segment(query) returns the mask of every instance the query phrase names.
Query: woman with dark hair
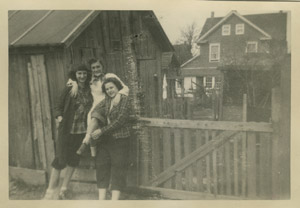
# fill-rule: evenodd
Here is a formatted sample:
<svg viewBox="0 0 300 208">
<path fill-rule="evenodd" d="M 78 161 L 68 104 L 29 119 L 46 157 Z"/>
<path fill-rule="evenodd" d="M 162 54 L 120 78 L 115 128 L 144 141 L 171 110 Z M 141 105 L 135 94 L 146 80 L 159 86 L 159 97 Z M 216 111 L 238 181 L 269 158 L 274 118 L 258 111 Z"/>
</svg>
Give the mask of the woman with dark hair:
<svg viewBox="0 0 300 208">
<path fill-rule="evenodd" d="M 126 183 L 126 179 L 127 167 L 129 152 L 130 126 L 128 121 L 131 110 L 128 96 L 121 94 L 117 102 L 115 100 L 120 90 L 123 88 L 121 82 L 115 78 L 108 78 L 103 82 L 102 89 L 106 96 L 104 100 L 99 103 L 94 109 L 91 114 L 91 123 L 89 124 L 86 136 L 84 140 L 94 140 L 97 145 L 96 164 L 96 169 L 97 185 L 99 192 L 99 199 L 104 200 L 110 183 L 112 191 L 112 200 L 119 200 L 120 192 Z"/>
<path fill-rule="evenodd" d="M 129 92 L 129 91 L 128 87 L 124 84 L 118 76 L 112 73 L 108 73 L 106 74 L 104 73 L 105 69 L 103 62 L 102 63 L 99 59 L 95 59 L 93 58 L 89 60 L 89 64 L 92 72 L 92 78 L 90 88 L 91 86 L 91 90 L 93 97 L 93 105 L 91 110 L 89 114 L 88 115 L 88 125 L 90 124 L 91 118 L 91 113 L 95 106 L 101 102 L 105 98 L 105 94 L 102 90 L 104 80 L 108 78 L 114 78 L 118 80 L 121 84 L 122 88 L 115 97 L 114 102 L 119 102 L 120 98 L 122 94 L 128 96 Z M 91 145 L 91 154 L 94 158 L 96 154 L 96 148 L 91 144 L 88 142 L 90 141 L 86 140 L 85 141 L 77 152 L 77 154 L 82 155 L 83 153 L 87 148 L 89 144 Z M 76 87 L 76 83 L 72 82 L 67 82 L 75 87 Z"/>
<path fill-rule="evenodd" d="M 59 199 L 66 199 L 67 197 L 68 189 L 67 188 L 76 166 L 78 166 L 80 158 L 76 153 L 76 151 L 80 146 L 85 136 L 87 129 L 87 116 L 92 106 L 93 100 L 90 87 L 91 74 L 87 66 L 83 64 L 80 64 L 72 67 L 69 77 L 76 83 L 76 87 L 67 86 L 63 91 L 54 109 L 54 113 L 58 123 L 59 123 L 58 130 L 58 137 L 56 143 L 56 148 L 55 157 L 52 163 L 52 170 L 48 188 L 45 195 L 44 199 L 52 199 L 55 188 L 59 179 L 61 170 L 66 168 L 64 179 L 59 194 Z"/>
</svg>

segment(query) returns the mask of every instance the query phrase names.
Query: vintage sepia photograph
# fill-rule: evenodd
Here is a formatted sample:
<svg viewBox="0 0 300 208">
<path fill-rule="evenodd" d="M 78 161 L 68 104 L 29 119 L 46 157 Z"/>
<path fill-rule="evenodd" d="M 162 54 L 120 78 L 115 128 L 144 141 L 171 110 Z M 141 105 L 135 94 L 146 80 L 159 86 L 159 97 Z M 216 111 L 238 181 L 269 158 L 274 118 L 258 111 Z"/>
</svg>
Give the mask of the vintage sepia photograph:
<svg viewBox="0 0 300 208">
<path fill-rule="evenodd" d="M 22 200 L 291 200 L 291 16 L 293 11 L 279 8 L 265 7 L 259 10 L 245 6 L 240 9 L 233 7 L 204 9 L 196 0 L 181 7 L 160 7 L 145 9 L 101 9 L 101 5 L 92 9 L 7 9 L 8 63 L 8 197 L 9 201 Z"/>
</svg>

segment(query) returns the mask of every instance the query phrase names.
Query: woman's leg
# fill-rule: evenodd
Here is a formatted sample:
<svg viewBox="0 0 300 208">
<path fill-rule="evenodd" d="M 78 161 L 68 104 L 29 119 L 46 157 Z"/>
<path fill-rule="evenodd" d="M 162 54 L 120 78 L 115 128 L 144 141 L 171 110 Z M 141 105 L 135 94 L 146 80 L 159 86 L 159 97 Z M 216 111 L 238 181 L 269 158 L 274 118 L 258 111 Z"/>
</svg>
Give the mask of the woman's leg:
<svg viewBox="0 0 300 208">
<path fill-rule="evenodd" d="M 44 198 L 42 199 L 47 200 L 53 199 L 54 190 L 57 186 L 59 179 L 61 170 L 60 170 L 53 168 L 52 168 L 50 177 L 49 184 L 44 197 Z"/>
<path fill-rule="evenodd" d="M 119 200 L 120 196 L 120 191 L 118 190 L 112 190 L 112 196 L 111 200 Z"/>
<path fill-rule="evenodd" d="M 121 191 L 126 185 L 126 180 L 128 164 L 129 150 L 129 138 L 119 138 L 121 139 L 116 139 L 112 142 L 110 147 L 111 161 L 111 182 L 112 196 L 112 200 L 118 200 L 120 197 Z"/>
<path fill-rule="evenodd" d="M 110 177 L 110 158 L 109 153 L 106 148 L 107 148 L 106 144 L 101 142 L 97 144 L 97 152 L 95 160 L 96 166 L 96 175 L 98 191 L 99 196 L 99 200 L 105 200 L 107 190 L 109 185 Z"/>
<path fill-rule="evenodd" d="M 62 191 L 63 189 L 66 190 L 68 186 L 72 176 L 74 172 L 75 168 L 70 166 L 67 166 L 66 169 L 65 174 L 61 188 Z"/>
<path fill-rule="evenodd" d="M 101 188 L 99 190 L 98 188 L 99 200 L 105 200 L 106 198 L 106 193 L 107 189 Z"/>
<path fill-rule="evenodd" d="M 56 188 L 59 180 L 61 170 L 60 170 L 53 168 L 52 167 L 51 174 L 49 182 L 48 189 L 52 190 Z"/>
</svg>

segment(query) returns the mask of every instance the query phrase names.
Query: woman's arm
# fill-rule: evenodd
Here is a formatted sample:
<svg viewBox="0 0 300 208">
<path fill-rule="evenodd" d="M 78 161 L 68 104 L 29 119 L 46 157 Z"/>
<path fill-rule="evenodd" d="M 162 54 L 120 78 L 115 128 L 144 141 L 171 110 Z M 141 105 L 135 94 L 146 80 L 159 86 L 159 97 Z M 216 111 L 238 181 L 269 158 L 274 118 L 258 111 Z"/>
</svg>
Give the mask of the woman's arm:
<svg viewBox="0 0 300 208">
<path fill-rule="evenodd" d="M 130 101 L 128 97 L 123 95 L 122 98 L 120 105 L 120 110 L 117 118 L 109 124 L 101 128 L 101 132 L 99 135 L 99 136 L 106 133 L 109 133 L 121 127 L 127 122 L 130 114 Z"/>
<path fill-rule="evenodd" d="M 57 101 L 55 106 L 54 107 L 54 114 L 55 118 L 62 117 L 63 115 L 65 104 L 66 97 L 68 94 L 70 90 L 70 88 L 66 87 L 62 92 L 59 97 Z"/>
</svg>

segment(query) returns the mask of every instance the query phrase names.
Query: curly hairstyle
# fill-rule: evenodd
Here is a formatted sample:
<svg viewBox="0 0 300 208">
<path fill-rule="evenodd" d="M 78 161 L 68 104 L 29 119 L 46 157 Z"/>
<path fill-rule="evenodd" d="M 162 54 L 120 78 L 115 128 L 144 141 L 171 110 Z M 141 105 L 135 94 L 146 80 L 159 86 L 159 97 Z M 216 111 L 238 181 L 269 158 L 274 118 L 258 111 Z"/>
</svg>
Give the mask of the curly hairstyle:
<svg viewBox="0 0 300 208">
<path fill-rule="evenodd" d="M 114 84 L 120 92 L 121 89 L 123 89 L 123 87 L 120 81 L 114 77 L 110 77 L 110 78 L 105 79 L 102 85 L 102 92 L 104 92 L 107 96 L 106 88 L 105 90 L 105 85 L 110 82 Z"/>
<path fill-rule="evenodd" d="M 88 87 L 91 80 L 91 72 L 87 66 L 88 65 L 82 64 L 75 64 L 77 65 L 72 65 L 71 71 L 69 73 L 69 78 L 73 80 L 74 81 L 78 82 L 77 78 L 76 77 L 76 72 L 79 71 L 86 71 L 87 73 L 87 79 L 85 83 Z"/>
</svg>

